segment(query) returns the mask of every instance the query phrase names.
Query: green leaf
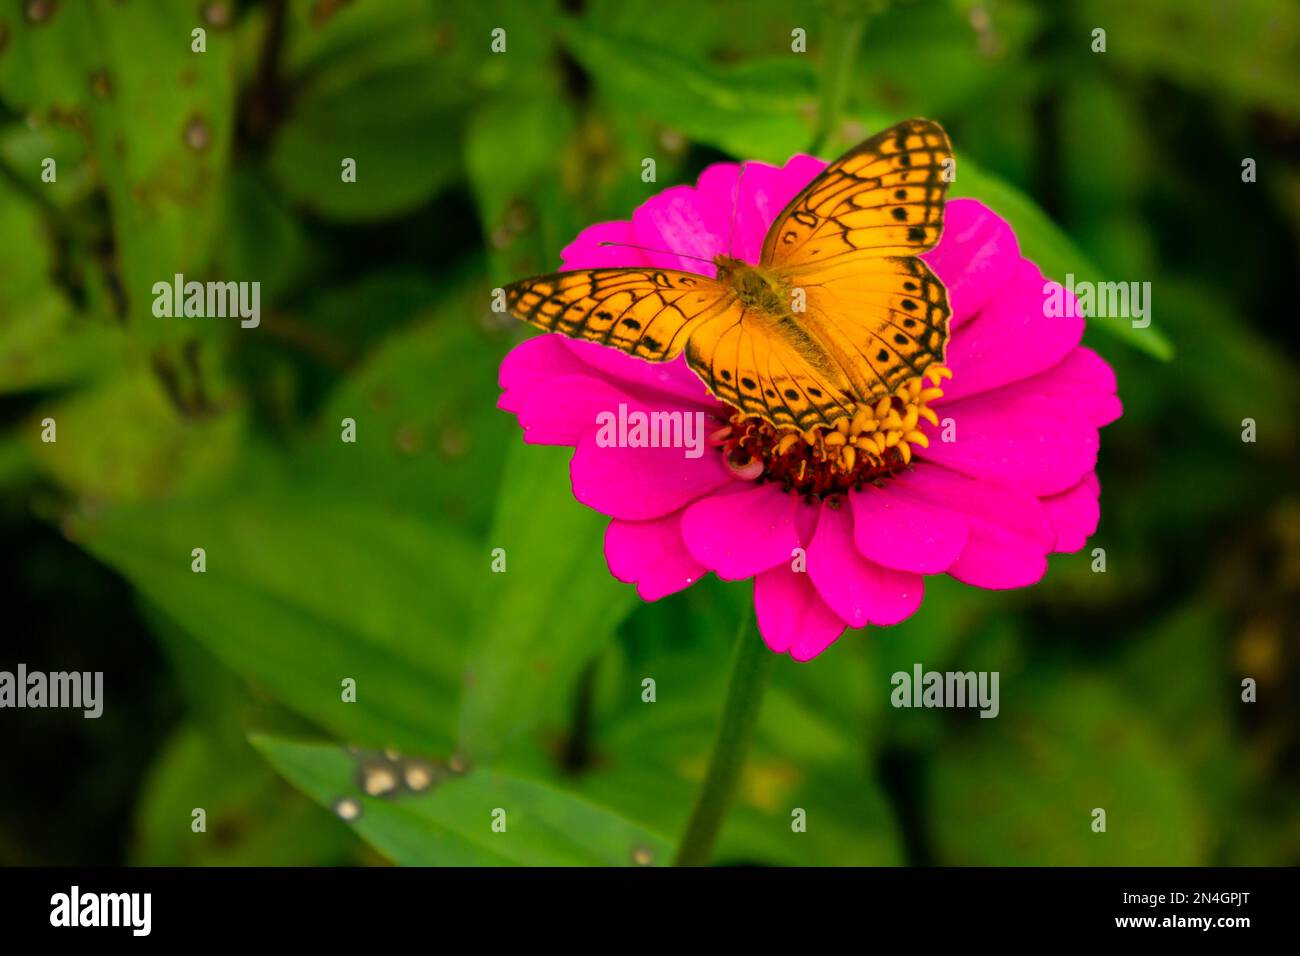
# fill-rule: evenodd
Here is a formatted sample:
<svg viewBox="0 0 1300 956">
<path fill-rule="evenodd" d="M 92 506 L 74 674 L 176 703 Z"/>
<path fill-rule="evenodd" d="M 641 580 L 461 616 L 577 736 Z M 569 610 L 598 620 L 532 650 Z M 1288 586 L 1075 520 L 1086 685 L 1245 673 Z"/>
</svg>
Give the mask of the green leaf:
<svg viewBox="0 0 1300 956">
<path fill-rule="evenodd" d="M 1207 845 L 1204 815 L 1183 771 L 1142 715 L 1109 685 L 1097 679 L 1070 677 L 1055 679 L 1038 671 L 1000 682 L 1001 714 L 992 720 L 972 716 L 967 732 L 950 737 L 948 747 L 935 760 L 925 781 L 931 833 L 940 863 L 962 865 L 1202 865 L 1206 860 Z M 1106 811 L 1106 832 L 1092 831 L 1096 808 Z"/>
<path fill-rule="evenodd" d="M 715 863 L 752 862 L 798 865 L 894 865 L 904 860 L 901 840 L 889 799 L 870 769 L 870 757 L 887 702 L 888 678 L 873 667 L 870 643 L 884 639 L 880 634 L 849 632 L 814 661 L 799 665 L 784 657 L 775 660 L 751 750 L 713 857 Z M 727 682 L 731 634 L 739 614 L 752 614 L 752 585 L 722 583 L 709 577 L 674 597 L 641 606 L 622 630 L 616 652 L 603 655 L 598 666 L 595 714 L 585 769 L 574 785 L 593 799 L 663 833 L 682 833 L 708 764 Z M 806 830 L 794 830 L 796 807 L 806 812 Z M 644 700 L 645 679 L 654 679 L 655 700 Z"/>
<path fill-rule="evenodd" d="M 327 74 L 312 80 L 304 90 L 292 116 L 276 138 L 269 167 L 283 193 L 310 212 L 334 220 L 357 222 L 393 217 L 418 205 L 460 176 L 460 164 L 454 151 L 438 148 L 444 138 L 460 139 L 464 118 L 459 105 L 449 103 L 435 63 L 436 51 L 431 47 L 409 62 L 376 64 L 373 72 L 340 83 Z M 355 161 L 355 182 L 344 181 L 344 160 Z"/>
<path fill-rule="evenodd" d="M 412 274 L 379 274 L 356 286 L 335 290 L 310 312 L 312 330 L 358 333 L 350 318 L 365 310 L 381 312 L 387 322 L 421 314 L 433 301 L 449 301 L 433 318 L 414 321 L 386 336 L 326 398 L 315 428 L 301 437 L 293 465 L 301 480 L 345 493 L 360 486 L 368 495 L 410 512 L 432 516 L 478 533 L 485 531 L 494 507 L 491 489 L 498 479 L 507 440 L 517 442 L 517 428 L 496 407 L 496 347 L 475 320 L 487 311 L 487 294 L 481 279 L 456 292 L 454 282 L 444 281 L 440 288 Z M 356 421 L 356 443 L 340 442 L 341 423 L 346 417 Z"/>
<path fill-rule="evenodd" d="M 156 319 L 151 313 L 152 285 L 177 273 L 194 273 L 206 264 L 228 157 L 233 125 L 234 75 L 230 37 L 224 31 L 208 28 L 206 53 L 191 52 L 191 29 L 201 25 L 198 6 L 191 4 L 122 4 L 101 0 L 87 0 L 78 4 L 49 4 L 50 14 L 41 22 L 12 17 L 8 48 L 0 59 L 0 96 L 15 107 L 45 114 L 81 135 L 92 153 L 111 205 L 118 288 L 133 330 L 148 344 L 172 341 L 193 331 L 186 323 Z M 40 168 L 30 169 L 31 182 L 39 183 Z"/>
<path fill-rule="evenodd" d="M 521 233 L 538 218 L 540 200 L 560 177 L 560 168 L 574 120 L 565 102 L 552 94 L 534 92 L 501 95 L 476 111 L 465 139 L 466 163 L 477 204 L 481 226 L 494 257 L 494 276 L 504 279 L 513 278 L 526 251 L 516 245 Z M 531 261 L 541 261 L 540 254 Z"/>
<path fill-rule="evenodd" d="M 145 781 L 136 813 L 136 842 L 131 853 L 134 866 L 257 866 L 342 865 L 355 862 L 355 840 L 300 795 L 288 789 L 244 740 L 238 750 L 223 745 L 200 726 L 184 724 L 164 746 Z M 204 809 L 206 831 L 197 833 L 192 830 L 193 808 Z"/>
<path fill-rule="evenodd" d="M 304 228 L 292 215 L 283 195 L 279 193 L 262 173 L 239 166 L 226 180 L 222 202 L 223 212 L 214 243 L 212 273 L 221 276 L 256 276 L 261 285 L 262 321 L 269 321 L 267 304 L 277 302 L 306 278 L 313 268 L 324 269 Z"/>
<path fill-rule="evenodd" d="M 884 3 L 876 5 L 878 12 L 868 19 L 854 74 L 862 94 L 875 104 L 886 105 L 903 113 L 898 119 L 911 115 L 938 117 L 974 113 L 988 108 L 988 101 L 1002 88 L 1028 72 L 1025 50 L 1038 39 L 1043 14 L 1028 3 L 1008 3 L 1000 6 L 987 27 L 976 29 L 973 17 L 953 3 Z M 851 4 L 866 13 L 871 4 Z M 836 28 L 833 12 L 827 28 Z"/>
<path fill-rule="evenodd" d="M 791 154 L 807 147 L 812 135 L 811 119 L 815 114 L 815 76 L 810 65 L 795 56 L 750 61 L 724 70 L 633 35 L 615 33 L 578 20 L 567 20 L 562 33 L 568 49 L 596 79 L 612 110 L 628 111 L 653 118 L 695 140 L 715 146 L 738 157 L 783 163 Z"/>
<path fill-rule="evenodd" d="M 350 4 L 340 8 L 319 10 L 304 4 L 292 5 L 285 50 L 285 83 L 295 91 L 290 112 L 276 132 L 268 167 L 285 197 L 327 220 L 352 221 L 386 219 L 414 208 L 460 175 L 459 156 L 441 144 L 459 137 L 468 92 L 462 83 L 450 82 L 441 64 L 446 58 L 438 10 L 416 0 L 394 0 L 385 4 Z M 356 182 L 343 182 L 343 160 L 355 160 Z"/>
<path fill-rule="evenodd" d="M 245 422 L 238 412 L 196 416 L 185 415 L 176 408 L 151 368 L 133 368 L 115 377 L 41 405 L 25 431 L 36 462 L 66 488 L 81 497 L 103 502 L 133 502 L 190 492 L 209 487 L 234 466 Z M 44 442 L 40 422 L 47 417 L 55 420 L 58 441 Z M 130 427 L 105 427 L 105 422 L 123 423 Z"/>
<path fill-rule="evenodd" d="M 399 865 L 472 866 L 497 865 L 558 866 L 577 865 L 613 866 L 670 861 L 672 848 L 667 840 L 601 807 L 550 786 L 488 767 L 471 768 L 465 773 L 448 772 L 435 764 L 435 783 L 427 792 L 403 792 L 387 798 L 368 797 L 358 786 L 358 773 L 368 760 L 392 761 L 388 755 L 351 754 L 335 746 L 299 743 L 259 736 L 252 741 L 281 774 L 322 805 L 333 808 L 341 797 L 354 799 L 362 810 L 352 826 L 368 842 Z M 494 812 L 504 811 L 505 832 L 493 831 Z"/>
<path fill-rule="evenodd" d="M 301 206 L 327 219 L 349 222 L 373 221 L 407 213 L 464 175 L 460 151 L 449 144 L 465 142 L 471 104 L 485 92 L 504 86 L 535 92 L 553 86 L 549 31 L 542 26 L 546 5 L 525 2 L 431 5 L 423 0 L 388 0 L 381 4 L 352 4 L 323 12 L 314 5 L 294 5 L 285 60 L 289 85 L 296 91 L 290 114 L 274 140 L 269 167 L 284 192 Z M 498 55 L 490 52 L 494 28 L 507 29 L 507 52 Z M 356 160 L 355 183 L 342 180 L 343 160 Z M 527 150 L 530 144 L 521 140 L 512 148 Z"/>
<path fill-rule="evenodd" d="M 1152 0 L 1138 5 L 1121 0 L 1090 0 L 1068 8 L 1082 35 L 1096 26 L 1122 22 L 1124 30 L 1112 29 L 1105 56 L 1116 60 L 1116 71 L 1161 77 L 1208 96 L 1273 111 L 1294 119 L 1300 116 L 1300 9 L 1295 4 L 1263 0 L 1239 0 L 1228 9 L 1215 4 L 1186 3 L 1181 0 Z"/>
<path fill-rule="evenodd" d="M 1177 408 L 1198 407 L 1205 422 L 1231 439 L 1237 453 L 1256 449 L 1239 443 L 1245 417 L 1255 419 L 1259 427 L 1258 446 L 1284 454 L 1293 448 L 1300 425 L 1296 410 L 1300 397 L 1300 381 L 1296 366 L 1273 338 L 1262 334 L 1241 315 L 1241 306 L 1230 299 L 1212 282 L 1173 280 L 1160 284 L 1162 308 L 1177 318 L 1178 339 L 1181 346 L 1180 376 L 1160 390 L 1165 398 L 1182 396 Z"/>
<path fill-rule="evenodd" d="M 1068 274 L 1073 274 L 1076 283 L 1110 281 L 1090 259 L 1035 203 L 1014 187 L 982 171 L 970 160 L 959 155 L 956 174 L 950 194 L 952 198 L 965 197 L 982 201 L 1010 223 L 1015 232 L 1023 255 L 1036 263 L 1045 274 L 1064 283 Z M 1088 318 L 1089 329 L 1098 329 L 1156 358 L 1167 361 L 1173 357 L 1173 348 L 1166 336 L 1153 324 L 1143 328 L 1134 328 L 1130 319 L 1116 316 Z M 1120 277 L 1127 281 L 1133 277 Z"/>
<path fill-rule="evenodd" d="M 572 449 L 526 445 L 517 439 L 511 446 L 492 530 L 476 566 L 482 569 L 460 718 L 461 746 L 477 760 L 490 757 L 510 739 L 529 728 L 547 702 L 567 691 L 582 665 L 606 647 L 618 625 L 636 603 L 635 591 L 610 576 L 603 558 L 603 534 L 609 520 L 572 499 L 568 463 Z M 506 572 L 490 573 L 494 550 L 502 549 Z"/>
<path fill-rule="evenodd" d="M 314 726 L 258 694 L 251 693 L 242 680 L 153 606 L 142 601 L 141 612 L 169 662 L 171 675 L 186 701 L 188 717 L 163 744 L 142 783 L 135 814 L 135 835 L 130 858 L 133 865 L 160 866 L 195 865 L 337 865 L 355 863 L 363 844 L 297 790 L 287 786 L 248 741 L 249 727 L 280 736 L 315 733 Z M 206 831 L 196 833 L 192 828 L 194 808 L 205 810 Z"/>
<path fill-rule="evenodd" d="M 52 121 L 43 121 L 35 114 L 31 114 L 27 123 L 8 125 L 0 131 L 0 157 L 16 182 L 27 185 L 34 193 L 39 182 L 41 199 L 60 212 L 69 212 L 77 203 L 87 200 L 96 187 L 96 178 L 87 154 L 87 143 L 73 131 Z M 43 174 L 46 159 L 54 160 L 53 172 L 57 176 L 51 183 L 32 173 Z"/>
<path fill-rule="evenodd" d="M 229 498 L 112 509 L 96 520 L 75 522 L 70 531 L 81 545 L 125 576 L 135 589 L 230 668 L 294 710 L 345 737 L 382 746 L 438 747 L 450 744 L 467 610 L 457 598 L 468 589 L 469 554 L 463 540 L 418 518 L 375 504 L 297 489 L 275 492 L 247 491 Z M 206 549 L 206 573 L 191 571 L 191 549 Z M 356 702 L 342 700 L 342 681 L 356 681 Z"/>
<path fill-rule="evenodd" d="M 0 176 L 0 393 L 59 385 L 101 370 L 114 368 L 125 352 L 125 338 L 118 329 L 92 318 L 75 314 L 65 295 L 53 283 L 54 256 L 47 224 L 38 206 L 11 183 Z"/>
</svg>

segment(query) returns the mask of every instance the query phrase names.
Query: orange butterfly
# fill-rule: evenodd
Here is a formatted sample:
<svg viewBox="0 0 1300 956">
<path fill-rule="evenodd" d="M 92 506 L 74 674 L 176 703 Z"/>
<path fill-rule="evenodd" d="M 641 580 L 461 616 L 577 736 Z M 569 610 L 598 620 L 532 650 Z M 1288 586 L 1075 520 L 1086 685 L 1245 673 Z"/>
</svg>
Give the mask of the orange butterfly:
<svg viewBox="0 0 1300 956">
<path fill-rule="evenodd" d="M 768 230 L 757 267 L 726 255 L 715 256 L 716 278 L 652 267 L 602 268 L 555 273 L 520 281 L 505 287 L 506 304 L 515 316 L 544 329 L 604 344 L 650 362 L 666 362 L 681 354 L 716 398 L 776 426 L 825 427 L 895 392 L 901 384 L 943 360 L 950 312 L 945 287 L 917 255 L 933 248 L 940 237 L 951 147 L 944 129 L 930 120 L 912 119 L 868 139 L 831 164 L 790 202 Z"/>
</svg>

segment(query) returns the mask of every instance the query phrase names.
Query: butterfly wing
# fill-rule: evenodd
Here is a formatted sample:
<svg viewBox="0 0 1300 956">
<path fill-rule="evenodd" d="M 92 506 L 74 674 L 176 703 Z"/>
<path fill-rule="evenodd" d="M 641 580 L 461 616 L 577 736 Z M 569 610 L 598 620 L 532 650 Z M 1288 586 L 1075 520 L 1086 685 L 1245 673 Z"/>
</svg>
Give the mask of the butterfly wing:
<svg viewBox="0 0 1300 956">
<path fill-rule="evenodd" d="M 832 164 L 790 202 L 765 237 L 761 268 L 774 273 L 785 287 L 805 289 L 806 311 L 781 315 L 748 310 L 733 286 L 700 275 L 652 268 L 595 269 L 551 274 L 511 284 L 505 289 L 507 306 L 517 317 L 547 330 L 611 346 L 649 362 L 669 361 L 684 351 L 688 363 L 715 396 L 746 413 L 776 424 L 803 428 L 829 424 L 854 413 L 858 403 L 891 394 L 898 384 L 943 357 L 949 311 L 943 286 L 915 255 L 932 248 L 940 235 L 946 183 L 941 174 L 951 153 L 943 128 L 926 120 L 911 120 L 868 140 Z"/>
<path fill-rule="evenodd" d="M 520 281 L 505 287 L 506 306 L 517 317 L 546 330 L 615 347 L 628 354 L 652 362 L 670 361 L 685 350 L 687 362 L 714 396 L 748 414 L 759 415 L 775 423 L 805 426 L 832 421 L 822 409 L 853 409 L 842 375 L 823 359 L 817 368 L 798 349 L 799 343 L 815 351 L 817 347 L 795 327 L 790 330 L 790 340 L 770 334 L 770 319 L 746 313 L 734 288 L 707 277 L 680 272 L 646 268 L 617 268 L 562 272 Z"/>
<path fill-rule="evenodd" d="M 546 330 L 611 346 L 650 363 L 668 361 L 680 354 L 694 326 L 735 306 L 735 291 L 711 278 L 678 271 L 649 268 L 609 268 L 555 273 L 520 281 L 504 287 L 506 304 L 514 316 Z"/>
<path fill-rule="evenodd" d="M 914 256 L 933 248 L 940 236 L 947 185 L 944 173 L 953 154 L 944 129 L 930 120 L 912 119 L 873 136 L 835 161 L 793 198 L 771 226 L 764 242 L 761 262 L 765 267 L 803 266 L 857 253 L 879 256 Z"/>
<path fill-rule="evenodd" d="M 765 241 L 762 260 L 790 290 L 803 289 L 806 311 L 798 316 L 799 323 L 835 361 L 860 400 L 873 401 L 893 393 L 899 384 L 943 359 L 950 311 L 944 286 L 917 255 L 934 247 L 940 236 L 951 148 L 946 133 L 934 122 L 919 119 L 905 122 L 870 138 L 833 163 L 792 200 L 771 227 Z"/>
<path fill-rule="evenodd" d="M 702 322 L 689 336 L 685 351 L 688 364 L 702 378 L 714 395 L 747 415 L 760 417 L 776 425 L 787 425 L 805 429 L 817 425 L 830 425 L 839 418 L 853 414 L 855 406 L 849 381 L 816 343 L 787 317 L 787 328 L 773 328 L 773 317 L 749 312 L 738 304 Z"/>
<path fill-rule="evenodd" d="M 931 364 L 942 363 L 948 336 L 949 305 L 945 288 L 921 259 L 898 257 L 863 257 L 804 269 L 785 280 L 805 291 L 806 311 L 799 317 L 802 325 L 834 359 L 852 385 L 853 392 L 868 403 L 895 392 L 903 382 L 921 375 Z"/>
</svg>

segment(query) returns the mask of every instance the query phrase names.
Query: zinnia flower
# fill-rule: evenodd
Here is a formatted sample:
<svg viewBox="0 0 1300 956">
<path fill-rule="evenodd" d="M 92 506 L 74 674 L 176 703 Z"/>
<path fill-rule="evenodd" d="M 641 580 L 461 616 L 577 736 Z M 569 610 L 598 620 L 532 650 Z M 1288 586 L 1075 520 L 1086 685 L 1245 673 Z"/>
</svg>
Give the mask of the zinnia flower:
<svg viewBox="0 0 1300 956">
<path fill-rule="evenodd" d="M 656 366 L 600 345 L 544 333 L 512 349 L 500 367 L 501 408 L 516 414 L 528 443 L 572 445 L 571 486 L 578 501 L 610 517 L 604 548 L 610 572 L 649 601 L 683 590 L 709 571 L 728 581 L 753 578 L 758 629 L 770 649 L 802 661 L 815 657 L 850 627 L 897 624 L 919 609 L 926 575 L 945 573 L 972 586 L 994 589 L 1028 586 L 1044 577 L 1049 553 L 1079 551 L 1098 525 L 1100 488 L 1095 473 L 1099 428 L 1121 415 L 1113 371 L 1095 352 L 1080 345 L 1083 318 L 1044 316 L 1045 280 L 1035 264 L 1021 256 L 1011 226 L 978 201 L 948 201 L 941 242 L 923 257 L 947 287 L 952 313 L 945 365 L 952 377 L 915 380 L 902 396 L 840 424 L 840 439 L 824 433 L 813 441 L 742 416 L 710 395 L 682 358 Z M 816 158 L 796 155 L 783 168 L 747 163 L 738 200 L 736 163 L 706 168 L 696 185 L 669 188 L 637 207 L 631 220 L 592 225 L 563 251 L 563 269 L 647 265 L 699 272 L 703 262 L 601 243 L 668 249 L 707 259 L 726 251 L 735 203 L 734 256 L 756 263 L 766 231 L 786 203 L 826 165 Z M 632 411 L 704 412 L 711 444 L 695 459 L 672 447 L 612 447 L 597 441 L 598 417 L 624 405 Z"/>
</svg>

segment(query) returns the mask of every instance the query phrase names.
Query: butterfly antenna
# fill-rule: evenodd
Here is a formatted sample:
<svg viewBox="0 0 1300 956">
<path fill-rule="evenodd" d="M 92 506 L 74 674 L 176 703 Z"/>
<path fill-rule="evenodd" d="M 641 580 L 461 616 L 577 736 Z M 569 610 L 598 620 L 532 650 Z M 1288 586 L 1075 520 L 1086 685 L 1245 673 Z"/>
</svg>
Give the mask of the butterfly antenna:
<svg viewBox="0 0 1300 956">
<path fill-rule="evenodd" d="M 702 262 L 707 263 L 711 265 L 715 264 L 713 260 L 708 258 L 691 255 L 670 250 L 659 249 L 637 245 L 622 243 L 603 241 L 598 244 L 603 247 L 619 247 L 657 254 L 670 255 Z"/>
<path fill-rule="evenodd" d="M 733 192 L 733 205 L 729 230 L 728 247 L 728 258 L 734 257 L 734 237 L 739 203 L 741 182 L 746 168 L 746 162 L 742 160 Z"/>
</svg>

